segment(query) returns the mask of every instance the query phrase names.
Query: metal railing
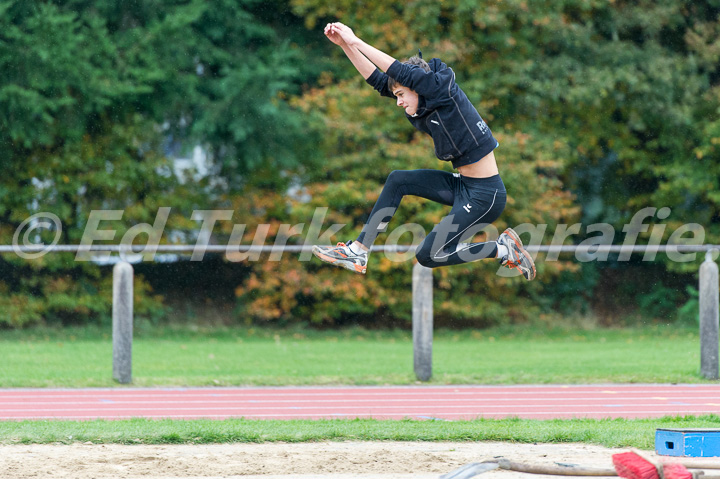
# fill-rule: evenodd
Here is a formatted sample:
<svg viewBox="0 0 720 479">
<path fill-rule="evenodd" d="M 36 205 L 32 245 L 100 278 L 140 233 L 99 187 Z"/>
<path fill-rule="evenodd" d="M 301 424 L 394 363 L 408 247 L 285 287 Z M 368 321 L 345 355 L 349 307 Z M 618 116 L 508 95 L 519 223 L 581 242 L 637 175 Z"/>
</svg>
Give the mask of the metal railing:
<svg viewBox="0 0 720 479">
<path fill-rule="evenodd" d="M 25 253 L 50 252 L 70 252 L 75 253 L 90 252 L 145 253 L 150 250 L 158 252 L 173 253 L 186 253 L 199 250 L 211 253 L 243 252 L 268 253 L 281 251 L 290 253 L 311 252 L 313 245 L 213 245 L 161 244 L 149 247 L 145 245 L 111 245 L 94 243 L 90 245 L 0 245 L 0 253 L 13 253 L 19 251 Z M 625 253 L 632 254 L 649 252 L 654 253 L 665 253 L 669 252 L 686 253 L 694 253 L 720 251 L 720 245 L 679 245 L 526 245 L 525 249 L 532 253 Z M 405 245 L 381 245 L 372 247 L 372 252 L 405 252 L 414 251 L 417 246 Z"/>
<path fill-rule="evenodd" d="M 701 358 L 700 373 L 705 379 L 719 379 L 719 298 L 718 267 L 713 258 L 720 250 L 719 245 L 529 245 L 525 248 L 531 253 L 582 254 L 618 253 L 623 254 L 652 253 L 705 253 L 705 259 L 699 269 L 699 322 Z M 0 254 L 18 252 L 27 253 L 52 252 L 90 253 L 95 252 L 118 253 L 121 260 L 113 267 L 113 378 L 120 383 L 130 383 L 132 379 L 133 293 L 133 267 L 126 260 L 129 254 L 149 253 L 145 245 L 59 245 L 0 245 Z M 419 381 L 429 381 L 432 376 L 433 304 L 433 289 L 432 270 L 416 263 L 412 272 L 412 319 L 414 372 Z M 202 253 L 310 253 L 313 245 L 258 246 L 254 245 L 157 245 L 152 247 L 152 252 L 163 253 L 192 253 L 198 251 Z M 373 246 L 372 252 L 400 253 L 413 251 L 416 247 L 401 245 Z"/>
<path fill-rule="evenodd" d="M 718 276 L 718 266 L 713 258 L 720 250 L 720 245 L 660 245 L 654 246 L 634 245 L 630 246 L 620 245 L 604 245 L 584 247 L 572 245 L 545 245 L 543 246 L 527 246 L 527 250 L 531 252 L 558 253 L 659 253 L 705 253 L 705 258 L 699 269 L 699 317 L 700 351 L 701 358 L 700 373 L 703 378 L 715 380 L 719 378 L 719 318 L 720 286 Z M 416 263 L 413 269 L 413 313 L 414 371 L 419 381 L 429 381 L 432 376 L 432 336 L 433 326 L 432 271 Z"/>
</svg>

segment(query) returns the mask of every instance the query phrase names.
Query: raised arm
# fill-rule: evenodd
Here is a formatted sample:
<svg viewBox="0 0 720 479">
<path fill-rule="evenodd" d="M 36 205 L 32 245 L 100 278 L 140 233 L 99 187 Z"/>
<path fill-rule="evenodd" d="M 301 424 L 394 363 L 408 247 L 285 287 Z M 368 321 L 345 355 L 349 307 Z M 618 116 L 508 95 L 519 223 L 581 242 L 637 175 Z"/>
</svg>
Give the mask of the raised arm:
<svg viewBox="0 0 720 479">
<path fill-rule="evenodd" d="M 342 37 L 332 26 L 336 24 L 328 24 L 325 28 L 324 32 L 327 38 L 334 43 L 342 48 L 345 54 L 366 81 L 376 69 L 375 65 L 370 61 L 355 47 L 347 44 Z"/>
<path fill-rule="evenodd" d="M 366 43 L 355 35 L 352 29 L 341 23 L 337 22 L 329 24 L 326 28 L 326 32 L 329 30 L 331 34 L 338 35 L 348 47 L 356 49 L 368 60 L 385 72 L 396 60 L 393 57 Z"/>
</svg>

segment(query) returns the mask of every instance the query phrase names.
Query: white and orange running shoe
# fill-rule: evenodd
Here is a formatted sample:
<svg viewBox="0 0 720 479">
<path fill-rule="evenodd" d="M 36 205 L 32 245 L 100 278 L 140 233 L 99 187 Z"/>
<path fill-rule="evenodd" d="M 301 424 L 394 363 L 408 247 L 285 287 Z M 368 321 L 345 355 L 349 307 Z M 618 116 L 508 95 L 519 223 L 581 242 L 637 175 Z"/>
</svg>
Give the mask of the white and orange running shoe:
<svg viewBox="0 0 720 479">
<path fill-rule="evenodd" d="M 502 265 L 512 269 L 517 268 L 527 280 L 531 280 L 535 278 L 536 274 L 536 270 L 533 259 L 528 252 L 524 249 L 523 244 L 518 235 L 512 228 L 507 228 L 499 237 L 497 241 L 498 244 L 506 246 L 508 251 L 507 255 L 501 258 Z"/>
<path fill-rule="evenodd" d="M 312 251 L 314 255 L 323 261 L 337 266 L 342 267 L 360 274 L 366 274 L 368 258 L 368 251 L 363 251 L 358 254 L 354 253 L 350 247 L 351 242 L 345 243 L 340 242 L 335 246 L 322 246 L 314 245 Z"/>
</svg>

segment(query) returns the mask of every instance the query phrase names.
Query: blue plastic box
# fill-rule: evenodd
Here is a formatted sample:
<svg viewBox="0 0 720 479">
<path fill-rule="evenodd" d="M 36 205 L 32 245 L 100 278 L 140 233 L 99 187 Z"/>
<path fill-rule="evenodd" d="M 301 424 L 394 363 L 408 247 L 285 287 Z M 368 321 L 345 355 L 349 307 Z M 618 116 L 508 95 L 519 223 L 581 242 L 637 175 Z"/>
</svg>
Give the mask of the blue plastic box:
<svg viewBox="0 0 720 479">
<path fill-rule="evenodd" d="M 656 429 L 655 448 L 657 454 L 669 456 L 702 457 L 716 457 L 720 456 L 720 429 Z"/>
</svg>

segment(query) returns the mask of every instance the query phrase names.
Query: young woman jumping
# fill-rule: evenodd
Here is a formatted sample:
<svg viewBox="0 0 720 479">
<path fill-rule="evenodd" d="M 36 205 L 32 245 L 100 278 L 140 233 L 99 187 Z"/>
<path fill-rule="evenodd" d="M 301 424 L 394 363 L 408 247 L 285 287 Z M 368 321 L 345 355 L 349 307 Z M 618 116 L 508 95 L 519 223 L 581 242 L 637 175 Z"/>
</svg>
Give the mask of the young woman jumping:
<svg viewBox="0 0 720 479">
<path fill-rule="evenodd" d="M 426 62 L 418 55 L 403 63 L 366 43 L 355 35 L 351 29 L 341 23 L 330 23 L 323 29 L 326 37 L 341 48 L 364 79 L 383 96 L 393 98 L 414 127 L 432 136 L 437 159 L 451 162 L 457 173 L 427 169 L 391 172 L 363 230 L 355 241 L 329 246 L 313 246 L 313 253 L 321 260 L 362 274 L 366 274 L 369 250 L 379 233 L 384 231 L 405 195 L 419 196 L 451 207 L 450 213 L 439 222 L 416 249 L 416 258 L 420 264 L 431 268 L 459 264 L 486 258 L 497 258 L 506 267 L 518 269 L 526 279 L 532 280 L 536 273 L 534 263 L 515 231 L 508 227 L 494 242 L 460 243 L 476 234 L 499 217 L 506 205 L 506 191 L 498 170 L 494 150 L 499 145 L 488 126 L 456 82 L 453 70 L 436 58 Z"/>
</svg>

